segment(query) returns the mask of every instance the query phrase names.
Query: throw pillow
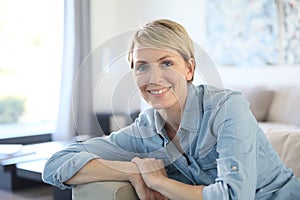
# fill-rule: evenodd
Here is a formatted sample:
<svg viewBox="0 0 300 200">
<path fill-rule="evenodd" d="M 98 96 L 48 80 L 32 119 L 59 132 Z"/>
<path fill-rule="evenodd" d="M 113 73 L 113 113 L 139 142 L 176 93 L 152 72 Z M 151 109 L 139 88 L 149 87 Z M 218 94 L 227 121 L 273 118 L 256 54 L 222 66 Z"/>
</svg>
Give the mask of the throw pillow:
<svg viewBox="0 0 300 200">
<path fill-rule="evenodd" d="M 273 97 L 273 91 L 263 86 L 252 86 L 254 87 L 248 86 L 239 86 L 241 87 L 236 87 L 233 89 L 240 91 L 244 97 L 249 103 L 249 107 L 257 121 L 261 122 L 266 120 Z"/>
<path fill-rule="evenodd" d="M 266 136 L 269 141 L 275 150 L 286 165 L 287 167 L 291 168 L 297 177 L 300 178 L 300 130 L 280 130 L 270 129 L 265 131 Z"/>
<path fill-rule="evenodd" d="M 269 113 L 268 120 L 269 121 L 273 122 L 277 122 L 296 125 L 300 125 L 300 108 L 299 104 L 300 94 L 300 87 L 295 87 L 289 86 L 291 87 L 281 87 L 276 89 L 276 93 L 272 102 Z"/>
</svg>

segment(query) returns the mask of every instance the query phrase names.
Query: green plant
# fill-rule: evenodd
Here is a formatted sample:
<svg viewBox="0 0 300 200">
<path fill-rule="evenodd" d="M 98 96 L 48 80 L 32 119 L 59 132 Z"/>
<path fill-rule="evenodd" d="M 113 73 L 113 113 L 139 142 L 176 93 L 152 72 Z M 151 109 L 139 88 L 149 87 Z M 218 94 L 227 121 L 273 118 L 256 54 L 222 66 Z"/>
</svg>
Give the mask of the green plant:
<svg viewBox="0 0 300 200">
<path fill-rule="evenodd" d="M 25 109 L 25 99 L 20 97 L 8 96 L 6 97 L 0 97 L 0 124 L 18 122 L 18 121 L 20 117 L 24 113 Z"/>
</svg>

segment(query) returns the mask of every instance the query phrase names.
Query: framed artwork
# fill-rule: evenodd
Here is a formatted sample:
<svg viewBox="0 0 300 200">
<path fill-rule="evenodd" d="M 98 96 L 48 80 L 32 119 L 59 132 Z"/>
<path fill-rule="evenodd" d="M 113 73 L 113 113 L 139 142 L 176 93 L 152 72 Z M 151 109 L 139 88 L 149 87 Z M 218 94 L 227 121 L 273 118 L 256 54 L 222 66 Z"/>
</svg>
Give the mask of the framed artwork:
<svg viewBox="0 0 300 200">
<path fill-rule="evenodd" d="M 256 66 L 286 64 L 300 64 L 300 0 L 227 0 L 223 1 L 217 0 L 206 1 L 207 36 L 206 34 L 205 48 L 216 64 L 222 65 L 245 66 Z"/>
<path fill-rule="evenodd" d="M 282 3 L 283 9 L 283 29 L 282 40 L 282 44 L 284 59 L 284 63 L 289 64 L 300 64 L 300 0 L 283 0 L 283 5 Z"/>
</svg>

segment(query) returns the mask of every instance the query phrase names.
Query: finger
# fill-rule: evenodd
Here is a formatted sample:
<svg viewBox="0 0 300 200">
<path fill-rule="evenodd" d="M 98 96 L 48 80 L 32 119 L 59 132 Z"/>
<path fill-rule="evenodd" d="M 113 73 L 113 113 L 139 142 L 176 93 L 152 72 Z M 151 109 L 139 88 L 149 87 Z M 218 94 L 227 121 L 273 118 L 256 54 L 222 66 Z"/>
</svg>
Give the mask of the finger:
<svg viewBox="0 0 300 200">
<path fill-rule="evenodd" d="M 141 160 L 143 160 L 138 157 L 135 157 L 130 161 L 136 164 L 140 163 Z"/>
<path fill-rule="evenodd" d="M 154 191 L 154 195 L 156 200 L 158 199 L 161 200 L 167 200 L 169 199 L 160 193 L 156 191 Z"/>
<path fill-rule="evenodd" d="M 164 164 L 163 160 L 159 159 L 157 161 L 159 166 L 163 168 L 165 167 Z"/>
</svg>

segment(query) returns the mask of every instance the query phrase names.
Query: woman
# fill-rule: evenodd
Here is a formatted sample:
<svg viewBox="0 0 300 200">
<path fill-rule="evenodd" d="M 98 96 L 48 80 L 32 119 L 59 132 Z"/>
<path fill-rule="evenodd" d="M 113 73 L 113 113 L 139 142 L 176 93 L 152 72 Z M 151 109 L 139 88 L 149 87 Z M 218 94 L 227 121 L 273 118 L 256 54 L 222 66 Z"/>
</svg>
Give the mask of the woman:
<svg viewBox="0 0 300 200">
<path fill-rule="evenodd" d="M 74 185 L 97 181 L 118 180 L 130 181 L 134 187 L 140 199 L 269 199 L 299 199 L 300 193 L 300 181 L 294 177 L 293 172 L 285 166 L 266 139 L 249 109 L 248 105 L 239 92 L 217 88 L 205 85 L 195 86 L 191 83 L 194 75 L 195 65 L 193 43 L 186 31 L 180 24 L 169 20 L 156 20 L 147 24 L 137 31 L 133 38 L 128 58 L 140 93 L 152 108 L 140 114 L 134 123 L 106 137 L 93 138 L 83 143 L 73 145 L 53 155 L 46 164 L 43 175 L 44 181 L 61 188 L 70 188 Z"/>
</svg>

